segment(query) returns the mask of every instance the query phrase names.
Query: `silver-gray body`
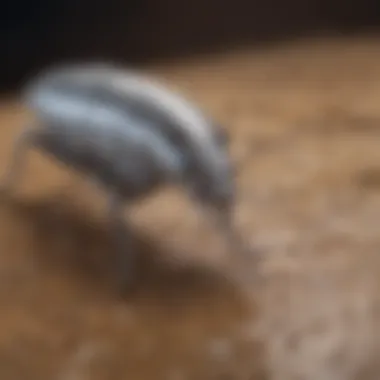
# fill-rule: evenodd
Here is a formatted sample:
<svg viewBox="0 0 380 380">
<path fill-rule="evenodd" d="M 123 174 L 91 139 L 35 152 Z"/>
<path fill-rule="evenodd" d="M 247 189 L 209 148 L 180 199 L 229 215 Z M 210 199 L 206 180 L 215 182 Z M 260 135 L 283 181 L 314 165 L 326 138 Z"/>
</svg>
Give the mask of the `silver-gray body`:
<svg viewBox="0 0 380 380">
<path fill-rule="evenodd" d="M 37 145 L 61 161 L 83 172 L 127 198 L 141 197 L 161 185 L 176 182 L 182 184 L 199 199 L 203 198 L 207 202 L 229 201 L 233 191 L 233 187 L 229 161 L 226 150 L 226 136 L 223 130 L 190 104 L 179 98 L 173 102 L 180 110 L 160 105 L 160 91 L 166 96 L 166 89 L 161 89 L 156 94 L 154 84 L 151 90 L 148 85 L 144 95 L 139 94 L 140 82 L 135 83 L 133 74 L 129 76 L 130 84 L 124 87 L 116 84 L 125 78 L 121 71 L 104 66 L 99 69 L 94 66 L 87 71 L 82 68 L 52 71 L 35 79 L 25 90 L 24 99 L 40 120 Z M 194 130 L 178 122 L 181 118 L 174 117 L 175 113 L 186 114 L 188 110 L 201 125 L 194 125 Z M 213 157 L 212 162 L 207 159 L 206 155 Z M 141 89 L 145 86 L 141 81 Z M 205 133 L 199 133 L 203 129 Z"/>
<path fill-rule="evenodd" d="M 157 132 L 157 121 L 151 120 L 134 115 L 133 110 L 127 108 L 121 109 L 114 105 L 105 103 L 97 99 L 96 95 L 78 96 L 73 94 L 63 95 L 58 92 L 49 91 L 39 95 L 38 115 L 40 122 L 37 143 L 38 147 L 42 149 L 62 162 L 85 174 L 126 198 L 133 199 L 146 194 L 161 185 L 171 182 L 179 181 L 182 174 L 184 162 L 182 152 Z"/>
</svg>

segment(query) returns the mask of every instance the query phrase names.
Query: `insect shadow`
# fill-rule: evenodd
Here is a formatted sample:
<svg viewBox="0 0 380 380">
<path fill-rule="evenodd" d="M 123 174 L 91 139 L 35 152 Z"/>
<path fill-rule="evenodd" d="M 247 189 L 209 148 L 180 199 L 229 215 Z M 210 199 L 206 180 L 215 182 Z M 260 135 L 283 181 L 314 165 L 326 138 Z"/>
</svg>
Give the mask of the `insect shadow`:
<svg viewBox="0 0 380 380">
<path fill-rule="evenodd" d="M 32 254 L 37 265 L 44 270 L 62 273 L 80 284 L 84 283 L 100 291 L 112 292 L 114 295 L 146 297 L 161 301 L 186 302 L 190 299 L 216 300 L 216 298 L 234 300 L 241 299 L 242 293 L 237 284 L 221 270 L 200 264 L 175 265 L 164 259 L 167 248 L 152 238 L 130 226 L 126 220 L 126 225 L 136 251 L 135 279 L 132 293 L 121 288 L 115 280 L 120 275 L 118 263 L 118 254 L 113 248 L 111 235 L 107 226 L 107 220 L 95 220 L 68 201 L 56 197 L 40 200 L 23 200 L 8 196 L 0 202 L 0 220 L 12 234 L 3 234 L 1 243 L 2 249 L 12 250 L 16 237 L 25 235 L 29 242 L 27 254 Z"/>
</svg>

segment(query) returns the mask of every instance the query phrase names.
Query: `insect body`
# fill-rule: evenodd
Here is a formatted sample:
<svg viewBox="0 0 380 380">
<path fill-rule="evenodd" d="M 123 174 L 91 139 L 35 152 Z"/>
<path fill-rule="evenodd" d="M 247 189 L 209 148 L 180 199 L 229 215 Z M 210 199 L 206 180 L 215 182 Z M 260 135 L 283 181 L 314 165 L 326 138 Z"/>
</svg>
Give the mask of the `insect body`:
<svg viewBox="0 0 380 380">
<path fill-rule="evenodd" d="M 45 72 L 38 76 L 25 87 L 22 97 L 27 106 L 35 113 L 37 122 L 24 130 L 16 142 L 12 160 L 3 186 L 12 184 L 22 165 L 23 157 L 27 147 L 34 147 L 54 157 L 69 166 L 81 172 L 103 187 L 109 196 L 109 208 L 112 220 L 120 222 L 123 203 L 140 199 L 164 184 L 178 184 L 183 186 L 196 201 L 216 215 L 218 221 L 225 221 L 224 225 L 231 232 L 230 216 L 234 202 L 234 183 L 227 148 L 226 132 L 200 110 L 177 94 L 141 75 L 106 64 L 78 64 L 58 67 Z"/>
</svg>

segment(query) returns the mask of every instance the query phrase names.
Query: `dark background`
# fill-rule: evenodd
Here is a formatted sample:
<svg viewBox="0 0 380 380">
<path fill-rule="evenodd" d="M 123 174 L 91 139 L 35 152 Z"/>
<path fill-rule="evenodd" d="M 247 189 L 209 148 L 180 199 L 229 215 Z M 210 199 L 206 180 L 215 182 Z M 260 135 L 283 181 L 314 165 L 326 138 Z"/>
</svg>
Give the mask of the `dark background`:
<svg viewBox="0 0 380 380">
<path fill-rule="evenodd" d="M 0 39 L 2 55 L 0 85 L 7 87 L 17 84 L 37 68 L 56 60 L 80 58 L 109 58 L 131 63 L 140 63 L 158 59 L 165 59 L 189 54 L 208 53 L 238 44 L 261 44 L 314 33 L 318 31 L 337 33 L 355 33 L 364 29 L 376 27 L 380 21 L 380 2 L 376 0 L 353 1 L 341 0 L 268 0 L 264 1 L 244 0 L 160 0 L 113 0 L 103 1 L 77 0 L 55 1 L 39 0 L 34 2 L 14 1 L 7 1 L 0 12 L 1 39 Z"/>
</svg>

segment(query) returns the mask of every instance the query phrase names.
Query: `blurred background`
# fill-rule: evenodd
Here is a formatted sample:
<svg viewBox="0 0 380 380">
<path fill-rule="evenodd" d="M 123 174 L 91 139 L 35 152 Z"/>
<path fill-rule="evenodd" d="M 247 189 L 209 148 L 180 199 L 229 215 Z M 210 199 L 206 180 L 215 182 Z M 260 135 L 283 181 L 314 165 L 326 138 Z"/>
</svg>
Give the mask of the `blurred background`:
<svg viewBox="0 0 380 380">
<path fill-rule="evenodd" d="M 55 62 L 80 59 L 109 59 L 132 66 L 169 81 L 197 101 L 227 129 L 231 138 L 230 153 L 237 170 L 236 222 L 241 233 L 260 255 L 262 261 L 235 268 L 226 257 L 238 256 L 238 252 L 225 252 L 223 241 L 211 226 L 202 223 L 184 198 L 169 190 L 126 210 L 126 221 L 136 242 L 138 256 L 136 290 L 125 296 L 115 284 L 117 264 L 104 215 L 105 197 L 71 171 L 35 152 L 30 152 L 22 179 L 10 197 L 0 202 L 0 378 L 8 380 L 103 380 L 107 379 L 160 380 L 378 380 L 380 376 L 380 231 L 380 34 L 380 2 L 373 0 L 268 0 L 264 2 L 249 0 L 163 0 L 53 1 L 39 0 L 33 2 L 7 1 L 0 7 L 0 89 L 0 173 L 6 169 L 17 133 L 31 119 L 12 93 L 38 70 Z"/>
<path fill-rule="evenodd" d="M 259 3 L 246 0 L 238 0 L 234 2 L 212 0 L 205 2 L 200 0 L 186 1 L 164 0 L 160 1 L 146 0 L 109 0 L 108 2 L 83 0 L 79 1 L 60 1 L 53 3 L 41 0 L 31 3 L 19 1 L 5 3 L 2 8 L 1 21 L 2 82 L 16 81 L 33 67 L 58 59 L 105 57 L 132 63 L 175 58 L 197 54 L 208 54 L 240 46 L 253 47 L 323 32 L 338 35 L 374 29 L 379 21 L 379 4 L 374 0 L 352 1 L 348 4 L 342 0 L 315 0 L 311 1 L 292 0 L 285 2 L 274 0 Z"/>
</svg>

